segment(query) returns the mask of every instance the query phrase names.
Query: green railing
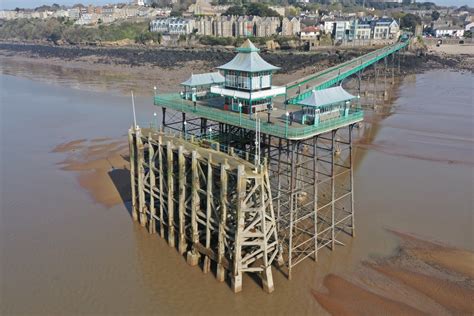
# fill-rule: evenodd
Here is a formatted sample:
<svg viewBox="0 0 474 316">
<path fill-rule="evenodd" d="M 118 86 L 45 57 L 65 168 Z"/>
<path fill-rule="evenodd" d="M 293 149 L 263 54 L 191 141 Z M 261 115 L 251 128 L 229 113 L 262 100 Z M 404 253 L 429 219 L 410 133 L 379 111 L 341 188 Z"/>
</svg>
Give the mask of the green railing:
<svg viewBox="0 0 474 316">
<path fill-rule="evenodd" d="M 207 106 L 199 105 L 195 107 L 191 104 L 181 99 L 179 94 L 164 94 L 155 96 L 154 100 L 154 104 L 178 111 L 192 114 L 199 117 L 203 117 L 211 120 L 245 128 L 251 130 L 255 130 L 256 124 L 255 120 L 251 120 L 244 114 L 240 115 L 232 112 L 222 110 Z M 314 135 L 319 134 L 363 120 L 363 111 L 357 108 L 353 108 L 348 115 L 340 118 L 326 121 L 313 126 L 307 126 L 301 127 L 289 126 L 288 122 L 284 121 L 280 122 L 282 125 L 276 123 L 272 124 L 265 122 L 261 122 L 261 133 L 268 134 L 274 136 L 291 139 L 302 139 Z"/>
<path fill-rule="evenodd" d="M 325 71 L 296 84 L 286 87 L 289 89 L 299 86 L 305 83 L 316 79 L 330 73 L 338 71 L 336 77 L 324 81 L 310 89 L 294 97 L 287 100 L 287 104 L 296 104 L 310 95 L 313 89 L 319 90 L 328 88 L 357 72 L 392 54 L 408 45 L 407 41 L 402 43 L 398 43 L 375 51 L 359 57 L 347 62 L 328 69 Z M 340 69 L 356 63 L 355 67 L 340 73 Z"/>
</svg>

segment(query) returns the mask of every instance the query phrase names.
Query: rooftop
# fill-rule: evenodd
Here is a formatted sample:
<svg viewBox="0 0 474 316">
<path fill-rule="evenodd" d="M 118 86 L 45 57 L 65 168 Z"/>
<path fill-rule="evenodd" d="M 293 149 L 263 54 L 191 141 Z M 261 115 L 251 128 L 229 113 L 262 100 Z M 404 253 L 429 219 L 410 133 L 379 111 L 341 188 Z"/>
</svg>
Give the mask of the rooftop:
<svg viewBox="0 0 474 316">
<path fill-rule="evenodd" d="M 297 103 L 301 105 L 315 107 L 319 107 L 333 104 L 348 101 L 357 97 L 349 93 L 340 86 L 329 88 L 321 90 L 313 90 L 311 94 L 306 98 Z"/>
<path fill-rule="evenodd" d="M 231 61 L 216 68 L 223 70 L 231 70 L 247 72 L 274 71 L 281 69 L 266 62 L 258 53 L 260 51 L 248 38 L 242 45 L 242 46 L 236 49 L 238 53 Z"/>
<path fill-rule="evenodd" d="M 190 78 L 185 81 L 181 83 L 181 85 L 186 86 L 190 86 L 194 87 L 197 86 L 201 86 L 215 84 L 220 84 L 225 82 L 225 78 L 218 72 L 214 72 L 212 73 L 192 74 Z"/>
</svg>

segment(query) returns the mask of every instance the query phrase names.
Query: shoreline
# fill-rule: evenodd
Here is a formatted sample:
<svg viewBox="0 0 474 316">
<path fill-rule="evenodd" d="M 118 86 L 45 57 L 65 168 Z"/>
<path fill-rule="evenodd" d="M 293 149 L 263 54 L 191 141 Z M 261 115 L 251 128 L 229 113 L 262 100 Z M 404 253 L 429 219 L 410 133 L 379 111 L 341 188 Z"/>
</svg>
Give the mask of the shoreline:
<svg viewBox="0 0 474 316">
<path fill-rule="evenodd" d="M 96 89 L 97 78 L 107 82 L 100 85 L 101 89 L 110 89 L 128 93 L 132 88 L 140 95 L 152 95 L 154 85 L 161 92 L 174 92 L 192 73 L 215 72 L 215 67 L 232 58 L 235 54 L 233 50 L 217 48 L 207 49 L 162 49 L 101 47 L 97 48 L 68 47 L 23 43 L 10 43 L 0 42 L 0 61 L 2 74 L 18 74 L 19 68 L 21 75 L 54 82 L 62 82 L 65 73 L 69 73 L 71 78 L 79 78 L 73 83 Z M 350 49 L 309 52 L 274 52 L 261 54 L 267 61 L 283 68 L 274 77 L 275 84 L 284 85 L 294 80 L 325 69 L 353 58 L 370 50 Z M 434 52 L 431 48 L 425 55 L 418 56 L 410 52 L 403 54 L 401 62 L 401 74 L 394 76 L 399 77 L 435 69 L 444 69 L 474 72 L 474 55 L 457 55 L 447 54 L 438 48 Z M 370 74 L 373 69 L 367 68 L 366 74 Z M 33 73 L 30 68 L 36 69 Z"/>
<path fill-rule="evenodd" d="M 56 64 L 61 63 L 79 63 L 83 66 L 89 64 L 109 66 L 132 69 L 137 68 L 159 68 L 169 70 L 175 70 L 184 66 L 190 62 L 200 62 L 207 68 L 213 68 L 231 59 L 235 54 L 235 49 L 226 47 L 201 47 L 197 48 L 181 47 L 172 48 L 166 47 L 151 48 L 143 46 L 127 46 L 121 47 L 99 46 L 95 47 L 85 46 L 60 46 L 32 43 L 0 42 L 0 57 L 25 57 L 31 59 L 49 60 Z M 290 73 L 311 66 L 317 71 L 346 61 L 379 48 L 375 46 L 371 47 L 335 47 L 310 52 L 293 50 L 281 51 L 261 51 L 263 58 L 272 64 L 278 65 L 281 69 L 278 73 Z M 465 44 L 457 45 L 428 46 L 425 52 L 420 55 L 412 52 L 404 53 L 404 64 L 401 65 L 404 71 L 412 70 L 414 65 L 418 63 L 419 68 L 423 68 L 427 62 L 435 63 L 442 67 L 446 66 L 464 70 L 474 70 L 474 45 Z"/>
</svg>

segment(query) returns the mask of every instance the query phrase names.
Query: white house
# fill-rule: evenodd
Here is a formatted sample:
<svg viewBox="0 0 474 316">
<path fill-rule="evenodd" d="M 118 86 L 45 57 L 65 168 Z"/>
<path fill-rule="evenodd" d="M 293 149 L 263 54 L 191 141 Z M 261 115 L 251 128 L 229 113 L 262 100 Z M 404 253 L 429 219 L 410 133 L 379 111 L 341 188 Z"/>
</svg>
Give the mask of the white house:
<svg viewBox="0 0 474 316">
<path fill-rule="evenodd" d="M 320 30 L 318 27 L 314 26 L 310 26 L 303 28 L 300 33 L 300 36 L 301 40 L 312 40 L 317 39 L 317 38 L 320 34 Z"/>
<path fill-rule="evenodd" d="M 438 37 L 443 37 L 447 36 L 452 37 L 462 37 L 464 34 L 464 29 L 460 27 L 450 26 L 445 26 L 435 29 L 435 36 Z"/>
<path fill-rule="evenodd" d="M 389 18 L 382 18 L 378 20 L 377 20 L 374 25 L 373 36 L 374 39 L 390 39 L 397 38 L 399 35 L 399 26 L 397 22 L 393 19 Z"/>
<path fill-rule="evenodd" d="M 466 25 L 464 30 L 466 31 L 470 31 L 473 32 L 474 30 L 474 22 L 473 22 L 471 23 L 470 23 Z"/>
<path fill-rule="evenodd" d="M 155 32 L 159 32 L 167 34 L 175 34 L 184 35 L 191 34 L 194 29 L 194 20 L 180 18 L 178 17 L 169 17 L 167 18 L 159 18 L 154 20 L 150 22 L 150 31 Z"/>
</svg>

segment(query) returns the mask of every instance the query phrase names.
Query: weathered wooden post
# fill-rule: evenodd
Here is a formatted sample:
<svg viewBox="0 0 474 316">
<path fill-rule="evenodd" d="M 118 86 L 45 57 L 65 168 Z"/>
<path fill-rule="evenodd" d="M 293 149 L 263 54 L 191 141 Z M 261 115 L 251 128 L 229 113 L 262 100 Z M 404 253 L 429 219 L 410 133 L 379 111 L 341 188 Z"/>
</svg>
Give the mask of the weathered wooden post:
<svg viewBox="0 0 474 316">
<path fill-rule="evenodd" d="M 154 196 L 155 192 L 156 183 L 155 172 L 155 152 L 153 147 L 151 133 L 150 133 L 148 137 L 149 161 L 149 178 L 148 176 L 150 194 L 149 195 L 149 205 L 150 215 L 148 225 L 148 229 L 150 234 L 154 234 L 156 231 L 156 222 L 155 217 L 156 213 Z"/>
<path fill-rule="evenodd" d="M 223 282 L 225 279 L 225 269 L 223 264 L 225 247 L 224 241 L 225 237 L 225 228 L 227 220 L 227 173 L 226 169 L 227 169 L 226 163 L 221 164 L 220 179 L 220 209 L 221 211 L 218 232 L 218 242 L 217 265 L 217 270 L 216 277 L 219 281 Z"/>
<path fill-rule="evenodd" d="M 206 198 L 206 236 L 205 245 L 206 249 L 210 249 L 211 245 L 211 227 L 212 207 L 212 203 L 213 195 L 212 191 L 213 187 L 213 173 L 212 160 L 212 156 L 210 153 L 208 157 L 207 171 L 207 175 Z M 209 256 L 205 256 L 203 266 L 203 272 L 207 274 L 210 270 L 211 259 Z"/>
<path fill-rule="evenodd" d="M 186 189 L 185 162 L 184 151 L 183 146 L 179 146 L 178 151 L 178 174 L 179 190 L 178 209 L 179 225 L 178 250 L 180 254 L 185 254 L 187 247 L 185 236 L 185 211 Z"/>
<path fill-rule="evenodd" d="M 174 216 L 174 172 L 173 155 L 172 146 L 169 140 L 166 145 L 167 151 L 167 171 L 168 199 L 167 203 L 168 225 L 168 242 L 169 246 L 174 247 L 175 245 L 175 239 Z"/>
<path fill-rule="evenodd" d="M 192 248 L 187 254 L 187 263 L 192 266 L 198 265 L 199 253 L 196 248 L 199 241 L 199 235 L 197 217 L 197 213 L 200 206 L 200 200 L 198 191 L 200 187 L 198 168 L 198 159 L 196 151 L 192 151 L 192 156 L 191 167 L 192 177 L 191 200 L 191 220 L 192 242 Z"/>
<path fill-rule="evenodd" d="M 131 187 L 132 200 L 131 203 L 131 211 L 132 217 L 134 221 L 138 221 L 137 195 L 136 193 L 137 189 L 136 168 L 136 144 L 135 140 L 136 136 L 136 131 L 134 127 L 129 129 L 128 138 L 129 136 L 130 159 L 130 165 Z"/>
<path fill-rule="evenodd" d="M 146 209 L 145 198 L 144 175 L 145 172 L 144 167 L 144 147 L 142 139 L 141 132 L 137 135 L 136 139 L 137 147 L 137 157 L 138 179 L 138 185 L 139 213 L 140 224 L 145 227 L 147 223 Z"/>
</svg>

